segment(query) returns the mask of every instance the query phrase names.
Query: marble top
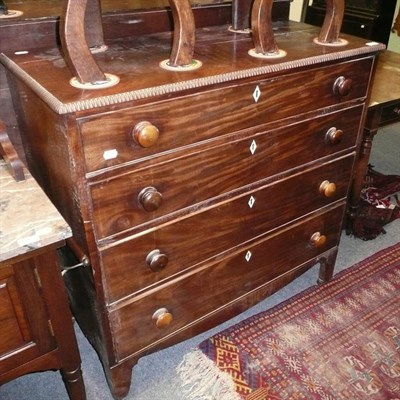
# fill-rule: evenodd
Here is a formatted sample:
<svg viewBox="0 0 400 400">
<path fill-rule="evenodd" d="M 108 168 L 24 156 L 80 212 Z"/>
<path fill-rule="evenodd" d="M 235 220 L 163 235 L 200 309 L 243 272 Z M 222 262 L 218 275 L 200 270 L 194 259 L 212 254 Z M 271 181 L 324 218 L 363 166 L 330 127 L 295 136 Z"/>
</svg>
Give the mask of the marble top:
<svg viewBox="0 0 400 400">
<path fill-rule="evenodd" d="M 25 171 L 26 181 L 16 182 L 10 174 L 4 161 L 0 159 L 0 262 L 8 260 L 19 255 L 27 253 L 35 249 L 43 247 L 63 240 L 72 236 L 71 229 L 37 183 L 32 177 L 26 169 Z"/>
<path fill-rule="evenodd" d="M 389 103 L 400 99 L 400 54 L 387 50 L 381 54 L 380 54 L 374 79 L 372 86 L 369 107 L 381 104 Z"/>
</svg>

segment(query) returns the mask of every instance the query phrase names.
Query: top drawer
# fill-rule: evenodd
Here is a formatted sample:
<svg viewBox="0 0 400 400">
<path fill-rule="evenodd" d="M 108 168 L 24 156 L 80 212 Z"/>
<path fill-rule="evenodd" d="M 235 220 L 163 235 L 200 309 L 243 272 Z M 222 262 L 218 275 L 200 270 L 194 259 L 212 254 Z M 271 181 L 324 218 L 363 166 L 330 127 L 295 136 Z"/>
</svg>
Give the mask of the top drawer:
<svg viewBox="0 0 400 400">
<path fill-rule="evenodd" d="M 86 167 L 88 172 L 94 171 L 167 152 L 180 147 L 211 139 L 217 136 L 275 121 L 318 109 L 336 105 L 346 101 L 365 97 L 373 58 L 364 59 L 273 78 L 246 83 L 238 86 L 232 86 L 136 107 L 100 115 L 83 118 L 78 121 L 82 137 Z M 343 91 L 334 89 L 341 77 L 345 79 Z"/>
</svg>

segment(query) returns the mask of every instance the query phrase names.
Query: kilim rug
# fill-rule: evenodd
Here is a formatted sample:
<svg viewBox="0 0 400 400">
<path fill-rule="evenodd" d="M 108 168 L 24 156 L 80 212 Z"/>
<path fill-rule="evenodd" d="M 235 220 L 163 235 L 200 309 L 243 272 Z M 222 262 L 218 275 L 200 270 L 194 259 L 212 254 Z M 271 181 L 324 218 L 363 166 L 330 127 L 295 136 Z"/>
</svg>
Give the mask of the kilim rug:
<svg viewBox="0 0 400 400">
<path fill-rule="evenodd" d="M 198 348 L 187 354 L 177 370 L 187 391 L 187 399 L 212 400 L 400 400 L 400 242 L 337 274 L 331 282 L 314 286 L 273 308 L 249 318 L 203 341 Z"/>
</svg>

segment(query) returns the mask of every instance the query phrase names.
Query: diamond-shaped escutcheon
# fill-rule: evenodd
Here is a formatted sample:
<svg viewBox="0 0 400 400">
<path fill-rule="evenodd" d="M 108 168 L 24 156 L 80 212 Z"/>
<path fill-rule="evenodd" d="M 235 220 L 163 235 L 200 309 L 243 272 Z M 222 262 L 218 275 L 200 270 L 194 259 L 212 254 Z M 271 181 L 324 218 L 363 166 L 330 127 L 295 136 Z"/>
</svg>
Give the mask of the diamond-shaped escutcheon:
<svg viewBox="0 0 400 400">
<path fill-rule="evenodd" d="M 257 85 L 253 93 L 253 97 L 256 103 L 259 99 L 261 95 L 261 91 L 258 85 Z"/>
<path fill-rule="evenodd" d="M 249 207 L 252 208 L 254 206 L 255 202 L 255 198 L 252 196 L 251 196 L 248 202 Z"/>
<path fill-rule="evenodd" d="M 253 156 L 257 148 L 257 145 L 255 140 L 253 140 L 250 146 L 250 151 Z"/>
<path fill-rule="evenodd" d="M 245 256 L 246 261 L 249 262 L 252 256 L 252 255 L 251 251 L 247 251 L 246 255 Z"/>
</svg>

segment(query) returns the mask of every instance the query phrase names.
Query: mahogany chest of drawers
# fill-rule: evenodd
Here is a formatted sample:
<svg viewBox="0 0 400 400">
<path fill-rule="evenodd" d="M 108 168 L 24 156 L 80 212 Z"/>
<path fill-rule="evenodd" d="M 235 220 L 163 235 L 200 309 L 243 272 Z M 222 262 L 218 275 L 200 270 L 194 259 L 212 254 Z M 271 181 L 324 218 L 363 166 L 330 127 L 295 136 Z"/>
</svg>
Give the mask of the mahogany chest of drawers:
<svg viewBox="0 0 400 400">
<path fill-rule="evenodd" d="M 248 53 L 252 46 L 250 35 L 230 33 L 226 26 L 197 29 L 195 57 L 203 66 L 193 71 L 171 71 L 160 68 L 159 62 L 168 57 L 171 35 L 164 33 L 110 42 L 108 51 L 97 56 L 105 72 L 117 75 L 121 83 L 111 88 L 92 90 L 76 89 L 68 84 L 71 77 L 58 50 L 50 49 L 22 54 L 3 55 L 0 60 L 7 68 L 23 132 L 26 154 L 30 168 L 71 226 L 77 241 L 90 258 L 91 267 L 82 267 L 65 274 L 76 319 L 98 352 L 115 397 L 123 397 L 129 390 L 132 367 L 142 355 L 192 336 L 242 311 L 274 292 L 317 263 L 321 263 L 320 281 L 328 280 L 332 275 L 350 183 L 376 55 L 384 46 L 348 36 L 346 47 L 319 46 L 312 41 L 318 32 L 307 24 L 281 23 L 276 33 L 279 46 L 287 52 L 287 57 L 273 60 L 254 59 Z"/>
</svg>

